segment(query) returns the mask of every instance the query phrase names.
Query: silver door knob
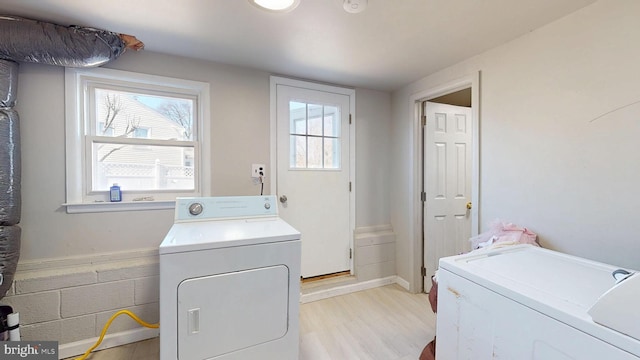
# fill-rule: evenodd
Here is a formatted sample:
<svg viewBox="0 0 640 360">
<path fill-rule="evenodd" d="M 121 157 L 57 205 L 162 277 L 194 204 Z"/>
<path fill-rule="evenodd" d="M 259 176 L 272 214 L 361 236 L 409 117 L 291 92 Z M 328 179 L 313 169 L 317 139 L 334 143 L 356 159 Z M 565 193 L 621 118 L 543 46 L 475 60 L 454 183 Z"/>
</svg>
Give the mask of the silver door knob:
<svg viewBox="0 0 640 360">
<path fill-rule="evenodd" d="M 287 201 L 287 197 L 284 195 L 283 195 L 279 197 L 279 201 L 282 203 L 286 203 Z"/>
</svg>

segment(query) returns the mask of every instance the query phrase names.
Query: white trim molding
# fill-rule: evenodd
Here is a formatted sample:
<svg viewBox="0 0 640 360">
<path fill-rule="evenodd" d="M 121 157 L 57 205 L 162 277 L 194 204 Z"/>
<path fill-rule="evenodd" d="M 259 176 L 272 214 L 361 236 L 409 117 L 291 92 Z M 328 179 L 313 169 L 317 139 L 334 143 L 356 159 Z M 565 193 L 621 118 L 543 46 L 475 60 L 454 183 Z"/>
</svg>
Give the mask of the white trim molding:
<svg viewBox="0 0 640 360">
<path fill-rule="evenodd" d="M 351 184 L 351 190 L 349 196 L 349 228 L 350 234 L 354 233 L 356 217 L 356 180 L 356 126 L 357 122 L 356 107 L 356 93 L 355 89 L 339 86 L 277 76 L 274 75 L 270 77 L 270 162 L 271 182 L 270 193 L 277 196 L 277 86 L 281 85 L 295 87 L 344 95 L 349 97 L 349 112 L 351 115 L 351 122 L 349 134 L 349 180 Z M 354 273 L 354 263 L 355 255 L 350 259 L 350 271 L 353 276 Z M 355 250 L 354 237 L 350 236 L 349 243 L 350 248 Z"/>
<path fill-rule="evenodd" d="M 139 328 L 106 335 L 101 343 L 94 351 L 97 351 L 119 346 L 132 343 L 157 337 L 159 336 L 159 329 L 147 328 Z M 99 337 L 82 340 L 71 343 L 63 344 L 59 346 L 59 358 L 62 359 L 83 354 L 91 347 L 95 344 Z"/>
<path fill-rule="evenodd" d="M 396 283 L 396 275 L 388 277 L 350 284 L 330 288 L 304 294 L 301 294 L 300 301 L 302 304 L 324 299 L 342 295 L 383 286 Z"/>
<path fill-rule="evenodd" d="M 174 207 L 173 199 L 177 196 L 208 196 L 211 192 L 211 168 L 210 83 L 104 68 L 78 69 L 67 68 L 65 72 L 65 105 L 66 201 L 62 206 L 66 207 L 67 213 L 168 209 Z M 92 144 L 102 142 L 96 134 L 96 119 L 92 117 L 92 89 L 100 87 L 113 87 L 117 89 L 129 89 L 147 94 L 163 93 L 178 97 L 194 99 L 197 107 L 194 111 L 194 135 L 192 140 L 158 139 L 132 139 L 121 137 L 112 137 L 108 142 L 131 145 L 141 143 L 154 146 L 192 147 L 195 155 L 194 172 L 194 188 L 186 190 L 175 189 L 165 190 L 152 188 L 125 191 L 119 204 L 105 204 L 109 198 L 109 190 L 92 190 Z"/>
<path fill-rule="evenodd" d="M 421 271 L 424 255 L 423 243 L 422 204 L 421 197 L 423 174 L 423 156 L 421 147 L 423 134 L 421 126 L 420 111 L 421 102 L 436 98 L 440 96 L 470 87 L 472 91 L 472 114 L 473 118 L 472 151 L 472 171 L 471 176 L 472 186 L 471 235 L 476 236 L 479 230 L 479 179 L 480 166 L 479 162 L 480 150 L 480 139 L 479 135 L 480 127 L 480 71 L 467 76 L 411 94 L 409 104 L 412 127 L 411 132 L 411 148 L 413 152 L 413 160 L 411 164 L 409 176 L 412 180 L 413 185 L 410 191 L 413 212 L 409 222 L 409 233 L 411 237 L 409 244 L 410 278 L 406 279 L 410 286 L 410 291 L 415 293 L 423 290 L 423 282 Z"/>
</svg>

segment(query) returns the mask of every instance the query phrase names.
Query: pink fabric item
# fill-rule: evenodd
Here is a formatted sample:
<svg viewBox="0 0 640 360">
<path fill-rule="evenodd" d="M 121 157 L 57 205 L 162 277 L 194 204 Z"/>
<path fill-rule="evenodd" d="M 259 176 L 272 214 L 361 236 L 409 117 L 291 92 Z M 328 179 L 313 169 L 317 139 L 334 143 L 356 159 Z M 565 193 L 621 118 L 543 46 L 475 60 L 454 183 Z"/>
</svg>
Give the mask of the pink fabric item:
<svg viewBox="0 0 640 360">
<path fill-rule="evenodd" d="M 529 244 L 539 246 L 537 242 L 537 234 L 536 234 L 524 227 L 519 226 L 512 223 L 506 223 L 500 220 L 496 220 L 491 223 L 489 229 L 485 232 L 471 238 L 470 240 L 473 250 L 500 243 L 525 244 Z"/>
</svg>

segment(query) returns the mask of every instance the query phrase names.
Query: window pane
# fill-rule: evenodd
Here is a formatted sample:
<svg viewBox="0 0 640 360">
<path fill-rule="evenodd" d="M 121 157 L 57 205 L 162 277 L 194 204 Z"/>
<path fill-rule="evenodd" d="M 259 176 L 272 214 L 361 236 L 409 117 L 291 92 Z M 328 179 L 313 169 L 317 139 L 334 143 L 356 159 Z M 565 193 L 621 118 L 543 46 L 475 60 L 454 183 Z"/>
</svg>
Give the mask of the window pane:
<svg viewBox="0 0 640 360">
<path fill-rule="evenodd" d="M 147 129 L 147 138 L 162 140 L 185 140 L 189 141 L 193 139 L 194 125 L 194 118 L 193 113 L 195 106 L 195 99 L 161 96 L 121 91 L 103 88 L 95 88 L 94 96 L 95 106 L 96 136 L 123 137 L 143 137 L 135 134 L 140 129 Z"/>
<path fill-rule="evenodd" d="M 308 163 L 307 168 L 323 168 L 323 143 L 322 138 L 314 137 L 308 137 L 308 160 L 307 158 Z"/>
<path fill-rule="evenodd" d="M 161 190 L 191 190 L 195 188 L 193 160 L 194 154 L 194 147 L 174 146 L 132 145 L 105 143 L 93 143 L 92 186 L 92 191 L 104 191 L 117 182 L 123 191 L 156 189 Z"/>
<path fill-rule="evenodd" d="M 105 123 L 103 122 L 99 122 L 98 125 L 98 133 L 102 136 L 108 136 L 113 137 L 113 127 L 105 128 Z"/>
<path fill-rule="evenodd" d="M 324 136 L 336 137 L 340 137 L 340 113 L 338 108 L 334 106 L 324 106 Z"/>
<path fill-rule="evenodd" d="M 290 168 L 306 168 L 306 137 L 304 136 L 290 135 Z"/>
<path fill-rule="evenodd" d="M 133 137 L 138 138 L 149 138 L 149 130 L 151 129 L 145 128 L 136 128 L 134 132 L 133 133 Z"/>
<path fill-rule="evenodd" d="M 290 111 L 290 133 L 293 134 L 306 135 L 306 104 L 299 102 L 292 101 L 289 103 Z"/>
<path fill-rule="evenodd" d="M 340 152 L 339 143 L 338 139 L 334 138 L 324 138 L 324 168 L 331 169 L 340 169 Z"/>
<path fill-rule="evenodd" d="M 323 116 L 323 106 L 314 104 L 308 104 L 308 134 L 313 135 L 322 136 L 323 132 L 322 126 L 323 126 L 322 118 Z"/>
</svg>

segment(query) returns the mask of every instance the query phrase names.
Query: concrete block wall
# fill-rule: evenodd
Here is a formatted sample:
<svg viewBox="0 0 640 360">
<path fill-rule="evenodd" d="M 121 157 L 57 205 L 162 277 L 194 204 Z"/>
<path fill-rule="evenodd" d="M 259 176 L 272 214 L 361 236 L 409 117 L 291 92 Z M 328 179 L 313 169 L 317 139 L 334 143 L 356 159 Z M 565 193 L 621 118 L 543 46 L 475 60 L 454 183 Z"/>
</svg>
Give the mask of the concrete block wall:
<svg viewBox="0 0 640 360">
<path fill-rule="evenodd" d="M 384 278 L 391 276 L 396 275 L 395 256 L 395 235 L 391 225 L 380 225 L 382 226 L 361 227 L 356 229 L 354 238 L 355 252 L 354 267 L 358 282 Z"/>
<path fill-rule="evenodd" d="M 20 326 L 23 341 L 58 341 L 60 345 L 89 340 L 99 336 L 108 319 L 116 312 L 123 309 L 130 310 L 146 322 L 159 323 L 159 257 L 157 249 L 117 254 L 107 254 L 90 257 L 51 260 L 34 263 L 19 263 L 12 287 L 0 303 L 12 306 L 20 315 Z M 395 276 L 395 235 L 390 225 L 357 228 L 355 232 L 354 264 L 357 282 L 363 282 L 382 279 Z M 127 315 L 121 315 L 110 325 L 107 335 L 142 327 Z"/>
<path fill-rule="evenodd" d="M 23 341 L 58 341 L 60 345 L 89 339 L 99 336 L 108 319 L 117 311 L 125 309 L 129 310 L 148 323 L 157 323 L 159 319 L 159 270 L 157 250 L 136 253 L 103 255 L 90 258 L 47 261 L 30 264 L 19 264 L 12 287 L 0 303 L 12 306 L 14 310 L 20 313 L 20 330 Z M 120 315 L 109 327 L 108 335 L 142 327 L 127 315 Z"/>
</svg>

